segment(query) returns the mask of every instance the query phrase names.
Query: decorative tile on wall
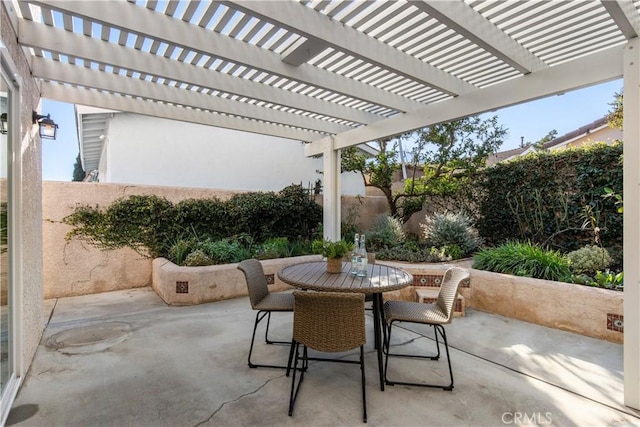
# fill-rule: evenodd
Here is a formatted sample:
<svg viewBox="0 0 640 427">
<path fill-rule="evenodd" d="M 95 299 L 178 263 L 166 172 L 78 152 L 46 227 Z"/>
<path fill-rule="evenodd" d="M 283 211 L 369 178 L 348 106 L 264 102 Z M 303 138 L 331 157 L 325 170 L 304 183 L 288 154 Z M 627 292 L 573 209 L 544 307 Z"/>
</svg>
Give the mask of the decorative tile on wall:
<svg viewBox="0 0 640 427">
<path fill-rule="evenodd" d="M 440 287 L 442 281 L 443 275 L 427 275 L 413 274 L 414 279 L 413 286 L 432 287 Z M 470 280 L 468 279 L 462 282 L 460 287 L 465 288 L 470 288 Z"/>
<path fill-rule="evenodd" d="M 188 294 L 189 292 L 189 282 L 187 281 L 176 281 L 176 293 Z"/>
<path fill-rule="evenodd" d="M 414 280 L 413 285 L 414 286 L 440 287 L 442 280 L 443 275 L 424 275 L 414 274 L 413 276 Z"/>
<path fill-rule="evenodd" d="M 276 284 L 275 283 L 275 278 L 273 273 L 271 274 L 265 274 L 265 277 L 268 285 Z"/>
<path fill-rule="evenodd" d="M 624 316 L 622 315 L 607 313 L 607 329 L 610 330 L 618 332 L 623 332 L 624 330 Z"/>
</svg>

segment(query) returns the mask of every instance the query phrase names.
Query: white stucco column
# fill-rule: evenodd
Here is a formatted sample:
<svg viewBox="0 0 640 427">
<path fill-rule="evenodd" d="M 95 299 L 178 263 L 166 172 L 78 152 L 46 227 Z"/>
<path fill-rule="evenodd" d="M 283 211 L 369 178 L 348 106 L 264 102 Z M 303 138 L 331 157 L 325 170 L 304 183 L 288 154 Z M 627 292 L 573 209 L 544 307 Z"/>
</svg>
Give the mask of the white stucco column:
<svg viewBox="0 0 640 427">
<path fill-rule="evenodd" d="M 334 150 L 334 138 L 330 137 L 324 141 L 323 154 L 323 175 L 324 179 L 323 196 L 323 232 L 324 238 L 333 241 L 341 239 L 341 217 L 340 164 L 340 150 Z"/>
<path fill-rule="evenodd" d="M 638 38 L 630 41 L 625 48 L 623 69 L 624 73 L 624 122 L 623 126 L 624 154 L 624 178 L 623 195 L 624 205 L 623 236 L 624 302 L 624 404 L 633 408 L 640 409 L 640 274 L 640 44 Z"/>
</svg>

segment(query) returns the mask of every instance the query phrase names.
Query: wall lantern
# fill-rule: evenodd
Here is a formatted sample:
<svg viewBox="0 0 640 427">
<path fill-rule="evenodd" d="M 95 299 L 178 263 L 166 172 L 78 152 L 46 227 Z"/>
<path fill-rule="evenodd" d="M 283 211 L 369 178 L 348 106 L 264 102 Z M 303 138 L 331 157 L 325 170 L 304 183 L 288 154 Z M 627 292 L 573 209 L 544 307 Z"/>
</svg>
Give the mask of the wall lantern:
<svg viewBox="0 0 640 427">
<path fill-rule="evenodd" d="M 7 134 L 8 130 L 7 117 L 7 113 L 3 113 L 1 114 L 0 115 L 0 134 Z"/>
<path fill-rule="evenodd" d="M 34 110 L 32 114 L 33 120 L 33 124 L 39 124 L 39 134 L 41 138 L 46 139 L 51 139 L 55 140 L 58 127 L 58 125 L 51 119 L 49 114 L 45 115 L 38 115 Z"/>
</svg>

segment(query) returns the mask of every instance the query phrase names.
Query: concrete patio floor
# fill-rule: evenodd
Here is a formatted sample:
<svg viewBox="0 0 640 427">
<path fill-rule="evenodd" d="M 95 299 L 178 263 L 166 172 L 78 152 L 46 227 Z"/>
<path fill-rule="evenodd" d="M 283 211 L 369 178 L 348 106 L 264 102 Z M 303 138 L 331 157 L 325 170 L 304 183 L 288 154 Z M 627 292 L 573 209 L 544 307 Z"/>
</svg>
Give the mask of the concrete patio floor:
<svg viewBox="0 0 640 427">
<path fill-rule="evenodd" d="M 307 426 L 362 425 L 359 369 L 354 365 L 311 362 L 292 417 L 286 415 L 291 381 L 282 369 L 248 369 L 246 359 L 255 314 L 245 298 L 186 307 L 168 307 L 150 287 L 131 290 L 45 301 L 48 324 L 34 360 L 7 421 L 7 425 L 34 426 L 242 426 L 302 425 Z M 456 319 L 447 327 L 456 386 L 453 391 L 389 385 L 384 392 L 380 391 L 372 339 L 365 345 L 369 426 L 490 426 L 513 425 L 595 426 L 640 426 L 639 412 L 623 405 L 622 345 L 615 344 L 468 309 L 466 317 Z M 446 361 L 391 360 L 394 375 L 412 379 L 417 376 L 446 377 Z M 411 325 L 412 329 L 430 337 L 422 338 L 408 330 L 394 330 L 394 342 L 408 349 L 433 345 L 431 328 Z M 260 362 L 286 363 L 288 346 L 267 346 L 258 340 L 254 357 Z M 291 330 L 291 314 L 273 314 L 271 328 L 277 338 L 287 339 Z M 73 347 L 74 340 L 86 340 L 96 333 L 95 344 Z M 368 334 L 372 331 L 370 312 L 367 312 Z"/>
</svg>

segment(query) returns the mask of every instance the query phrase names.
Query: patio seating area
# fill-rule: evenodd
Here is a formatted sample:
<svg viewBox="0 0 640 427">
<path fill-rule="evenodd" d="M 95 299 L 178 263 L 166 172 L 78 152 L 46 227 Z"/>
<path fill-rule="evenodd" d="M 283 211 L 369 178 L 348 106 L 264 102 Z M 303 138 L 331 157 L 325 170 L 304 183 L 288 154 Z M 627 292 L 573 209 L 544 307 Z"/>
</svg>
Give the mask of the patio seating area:
<svg viewBox="0 0 640 427">
<path fill-rule="evenodd" d="M 292 418 L 287 413 L 291 379 L 285 376 L 285 370 L 265 368 L 251 369 L 247 366 L 247 354 L 255 316 L 247 297 L 187 307 L 172 307 L 165 304 L 150 287 L 45 301 L 46 330 L 24 383 L 14 403 L 6 425 L 33 426 L 125 426 L 362 425 L 360 373 L 350 365 L 311 362 Z M 376 353 L 373 347 L 371 312 L 366 311 L 367 341 L 365 347 L 368 424 L 379 426 L 491 426 L 500 425 L 623 426 L 640 425 L 639 413 L 623 405 L 622 345 L 472 310 L 446 327 L 456 387 L 451 391 L 388 385 L 383 393 L 378 386 Z M 425 348 L 424 340 L 433 338 L 431 327 L 407 324 L 394 328 L 394 340 L 410 351 Z M 280 364 L 287 363 L 288 345 L 264 345 L 264 339 L 256 340 L 254 356 Z M 446 359 L 432 362 L 407 360 L 395 374 L 411 376 L 412 370 L 428 368 L 430 374 L 448 376 Z M 284 340 L 291 339 L 292 313 L 273 313 L 269 337 Z M 406 328 L 428 335 L 421 339 Z M 264 330 L 259 328 L 258 337 L 264 337 Z"/>
</svg>

